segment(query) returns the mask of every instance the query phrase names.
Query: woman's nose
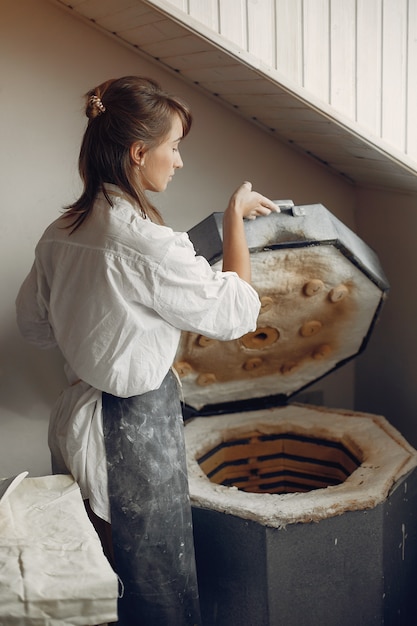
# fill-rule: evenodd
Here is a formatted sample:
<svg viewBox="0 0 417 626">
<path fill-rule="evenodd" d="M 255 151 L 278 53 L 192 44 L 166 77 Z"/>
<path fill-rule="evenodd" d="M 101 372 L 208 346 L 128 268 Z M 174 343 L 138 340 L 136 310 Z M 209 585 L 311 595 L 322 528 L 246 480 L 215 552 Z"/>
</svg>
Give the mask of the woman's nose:
<svg viewBox="0 0 417 626">
<path fill-rule="evenodd" d="M 174 166 L 176 168 L 182 168 L 183 166 L 183 162 L 181 156 L 179 152 L 177 152 L 176 157 L 175 163 Z"/>
</svg>

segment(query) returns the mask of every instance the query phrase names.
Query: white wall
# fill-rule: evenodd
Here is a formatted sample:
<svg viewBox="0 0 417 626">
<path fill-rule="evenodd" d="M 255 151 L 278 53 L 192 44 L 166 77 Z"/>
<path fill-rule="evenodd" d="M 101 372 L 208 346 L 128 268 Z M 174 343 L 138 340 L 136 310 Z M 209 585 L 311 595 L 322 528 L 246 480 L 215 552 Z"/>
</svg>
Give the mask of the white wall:
<svg viewBox="0 0 417 626">
<path fill-rule="evenodd" d="M 270 138 L 254 127 L 131 51 L 74 18 L 64 10 L 45 0 L 2 0 L 0 27 L 0 147 L 1 197 L 0 266 L 1 279 L 0 320 L 0 477 L 28 469 L 33 476 L 50 472 L 46 435 L 49 410 L 64 383 L 59 354 L 43 353 L 25 344 L 18 334 L 14 317 L 14 300 L 18 289 L 32 263 L 34 246 L 45 227 L 57 216 L 62 206 L 76 198 L 79 188 L 76 166 L 80 141 L 85 122 L 82 110 L 82 93 L 105 79 L 130 73 L 154 76 L 169 90 L 184 96 L 191 103 L 195 116 L 195 126 L 181 149 L 185 167 L 175 178 L 167 194 L 157 198 L 168 223 L 178 229 L 187 229 L 215 210 L 222 210 L 231 192 L 244 180 L 251 180 L 256 188 L 274 199 L 291 197 L 297 204 L 321 202 L 354 229 L 355 191 L 342 180 L 329 174 L 325 169 Z M 330 406 L 351 407 L 353 402 L 353 366 L 329 376 L 319 387 L 326 389 L 325 402 Z"/>
<path fill-rule="evenodd" d="M 417 162 L 417 126 L 414 121 L 417 102 L 417 0 L 175 0 L 167 1 L 245 50 L 271 68 L 275 68 L 292 84 L 307 90 L 310 95 L 327 104 L 351 121 L 357 122 L 367 135 L 377 137 Z"/>
</svg>

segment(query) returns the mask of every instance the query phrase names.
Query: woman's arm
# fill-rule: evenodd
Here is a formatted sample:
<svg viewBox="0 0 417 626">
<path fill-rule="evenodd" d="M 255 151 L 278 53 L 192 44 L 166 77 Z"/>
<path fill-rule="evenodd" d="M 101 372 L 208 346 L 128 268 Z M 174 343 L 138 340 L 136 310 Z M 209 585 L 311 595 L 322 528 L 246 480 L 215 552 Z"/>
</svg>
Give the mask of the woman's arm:
<svg viewBox="0 0 417 626">
<path fill-rule="evenodd" d="M 280 212 L 279 207 L 266 197 L 256 192 L 252 191 L 252 184 L 246 181 L 233 193 L 223 217 L 223 271 L 234 271 L 244 280 L 250 283 L 251 277 L 250 256 L 246 240 L 243 218 L 254 219 L 258 216 L 271 214 L 271 211 Z"/>
</svg>

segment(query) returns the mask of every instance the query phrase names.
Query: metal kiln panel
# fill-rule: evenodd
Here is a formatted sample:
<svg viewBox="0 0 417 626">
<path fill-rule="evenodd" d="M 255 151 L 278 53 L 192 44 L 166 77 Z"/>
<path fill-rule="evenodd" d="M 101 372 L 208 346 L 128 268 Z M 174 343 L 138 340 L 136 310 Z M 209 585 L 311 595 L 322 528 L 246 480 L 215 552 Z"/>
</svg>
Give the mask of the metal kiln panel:
<svg viewBox="0 0 417 626">
<path fill-rule="evenodd" d="M 286 399 L 354 357 L 363 349 L 379 313 L 388 285 L 375 253 L 322 205 L 309 205 L 288 210 L 245 223 L 247 238 L 251 253 L 252 283 L 260 297 L 262 306 L 256 330 L 235 341 L 221 342 L 191 333 L 183 333 L 175 365 L 182 380 L 184 395 L 187 404 L 199 412 L 204 406 L 211 412 L 216 411 L 213 406 L 274 396 Z M 221 269 L 222 255 L 222 214 L 215 213 L 189 232 L 198 254 L 205 255 L 215 269 Z"/>
</svg>

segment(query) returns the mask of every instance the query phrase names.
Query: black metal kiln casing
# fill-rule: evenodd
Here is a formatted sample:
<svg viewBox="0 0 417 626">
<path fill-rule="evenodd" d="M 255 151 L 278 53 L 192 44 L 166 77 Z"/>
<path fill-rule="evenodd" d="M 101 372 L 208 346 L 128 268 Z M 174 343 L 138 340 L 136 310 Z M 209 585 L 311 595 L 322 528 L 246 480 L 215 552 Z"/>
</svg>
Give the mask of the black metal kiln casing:
<svg viewBox="0 0 417 626">
<path fill-rule="evenodd" d="M 404 463 L 410 470 L 396 482 L 385 501 L 370 508 L 353 509 L 341 514 L 333 512 L 328 518 L 273 526 L 266 522 L 216 504 L 193 501 L 193 487 L 190 479 L 190 490 L 193 508 L 196 555 L 204 626 L 363 626 L 412 626 L 416 621 L 416 605 L 412 585 L 417 573 L 417 476 L 413 449 L 400 441 L 398 445 L 404 448 Z M 278 254 L 282 251 L 329 251 L 352 265 L 374 292 L 359 334 L 354 337 L 353 348 L 335 350 L 335 358 L 306 362 L 307 375 L 288 383 L 291 378 L 273 374 L 265 389 L 258 390 L 260 378 L 255 378 L 253 388 L 245 380 L 237 391 L 232 389 L 232 400 L 221 394 L 221 381 L 214 391 L 209 383 L 206 395 L 188 398 L 199 378 L 194 369 L 207 367 L 190 357 L 187 351 L 199 338 L 195 336 L 184 340 L 177 355 L 177 365 L 182 375 L 185 401 L 184 417 L 227 420 L 234 423 L 239 413 L 282 410 L 293 395 L 353 358 L 365 348 L 388 290 L 388 283 L 375 253 L 321 204 L 281 208 L 281 213 L 245 222 L 246 235 L 253 261 L 265 254 Z M 222 259 L 222 213 L 215 213 L 188 232 L 197 253 L 206 257 L 213 266 Z M 186 433 L 201 420 L 190 419 L 185 429 Z M 256 272 L 254 284 L 261 296 L 266 294 L 258 286 Z M 384 429 L 384 417 L 374 427 Z M 288 270 L 284 263 L 277 275 Z M 204 439 L 205 435 L 197 431 L 197 439 Z"/>
<path fill-rule="evenodd" d="M 203 626 L 415 626 L 417 622 L 417 606 L 415 588 L 417 569 L 417 471 L 413 470 L 405 479 L 400 479 L 386 501 L 368 510 L 354 510 L 317 522 L 290 524 L 283 529 L 271 528 L 250 520 L 208 509 L 193 507 L 194 534 Z"/>
</svg>

